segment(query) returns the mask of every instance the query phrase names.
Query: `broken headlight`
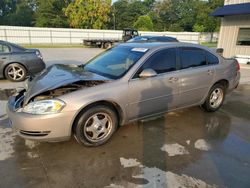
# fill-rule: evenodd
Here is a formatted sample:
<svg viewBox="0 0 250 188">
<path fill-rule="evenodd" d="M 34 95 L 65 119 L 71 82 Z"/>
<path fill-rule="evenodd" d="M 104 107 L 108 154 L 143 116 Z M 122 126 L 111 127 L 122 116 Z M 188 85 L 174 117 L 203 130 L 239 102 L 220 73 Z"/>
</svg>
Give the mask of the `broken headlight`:
<svg viewBox="0 0 250 188">
<path fill-rule="evenodd" d="M 53 114 L 61 112 L 61 111 L 65 106 L 66 105 L 63 101 L 56 99 L 53 99 L 49 100 L 44 100 L 32 102 L 28 104 L 28 105 L 24 107 L 23 112 L 31 114 L 41 114 L 39 115 L 46 114 Z"/>
</svg>

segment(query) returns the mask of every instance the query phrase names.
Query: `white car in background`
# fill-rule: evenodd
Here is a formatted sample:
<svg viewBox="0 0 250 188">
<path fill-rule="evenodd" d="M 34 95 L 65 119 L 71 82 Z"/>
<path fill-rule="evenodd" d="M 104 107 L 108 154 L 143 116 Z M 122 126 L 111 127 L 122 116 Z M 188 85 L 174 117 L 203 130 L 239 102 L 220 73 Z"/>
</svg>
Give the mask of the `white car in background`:
<svg viewBox="0 0 250 188">
<path fill-rule="evenodd" d="M 246 64 L 250 65 L 250 56 L 244 55 L 237 55 L 236 54 L 235 59 L 237 59 L 238 63 L 242 64 Z"/>
</svg>

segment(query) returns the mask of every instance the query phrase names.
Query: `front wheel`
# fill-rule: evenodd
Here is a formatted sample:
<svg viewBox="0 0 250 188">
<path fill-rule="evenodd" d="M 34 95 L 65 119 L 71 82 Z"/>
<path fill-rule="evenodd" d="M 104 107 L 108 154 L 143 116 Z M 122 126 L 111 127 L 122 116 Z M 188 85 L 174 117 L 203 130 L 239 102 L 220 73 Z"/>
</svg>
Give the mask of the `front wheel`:
<svg viewBox="0 0 250 188">
<path fill-rule="evenodd" d="M 118 126 L 118 120 L 117 115 L 113 109 L 107 106 L 103 105 L 99 105 L 91 108 L 87 110 L 82 112 L 77 118 L 74 127 L 74 136 L 79 143 L 88 146 L 97 146 L 101 145 L 105 143 L 109 140 L 116 130 Z"/>
<path fill-rule="evenodd" d="M 222 105 L 225 98 L 225 87 L 221 84 L 215 84 L 210 90 L 206 100 L 202 106 L 206 111 L 210 112 L 214 112 L 218 110 Z"/>
</svg>

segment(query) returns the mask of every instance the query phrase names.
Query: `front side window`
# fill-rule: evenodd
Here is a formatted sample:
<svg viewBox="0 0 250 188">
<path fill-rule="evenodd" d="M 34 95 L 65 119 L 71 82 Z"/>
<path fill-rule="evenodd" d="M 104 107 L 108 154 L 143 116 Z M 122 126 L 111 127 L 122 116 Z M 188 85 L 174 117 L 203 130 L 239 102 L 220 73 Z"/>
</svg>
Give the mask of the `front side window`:
<svg viewBox="0 0 250 188">
<path fill-rule="evenodd" d="M 9 53 L 10 51 L 9 47 L 3 44 L 0 44 L 0 53 Z"/>
<path fill-rule="evenodd" d="M 115 47 L 108 50 L 91 60 L 84 66 L 84 70 L 96 73 L 97 74 L 113 79 L 117 79 L 121 77 L 148 51 L 148 49 L 144 48 L 123 47 Z"/>
<path fill-rule="evenodd" d="M 145 69 L 149 69 L 148 68 L 152 69 L 158 74 L 165 73 L 176 70 L 176 49 L 174 48 L 170 48 L 172 49 L 165 49 L 157 52 L 153 55 L 141 66 L 139 70 L 135 76 L 136 77 L 138 78 L 140 73 Z"/>
<path fill-rule="evenodd" d="M 238 33 L 237 44 L 238 45 L 246 46 L 250 46 L 250 28 L 240 28 Z"/>
<path fill-rule="evenodd" d="M 181 69 L 185 69 L 193 67 L 197 67 L 201 66 L 206 65 L 206 56 L 204 50 L 197 48 L 192 48 L 186 47 L 188 48 L 181 48 L 181 52 L 180 50 L 181 56 Z"/>
</svg>

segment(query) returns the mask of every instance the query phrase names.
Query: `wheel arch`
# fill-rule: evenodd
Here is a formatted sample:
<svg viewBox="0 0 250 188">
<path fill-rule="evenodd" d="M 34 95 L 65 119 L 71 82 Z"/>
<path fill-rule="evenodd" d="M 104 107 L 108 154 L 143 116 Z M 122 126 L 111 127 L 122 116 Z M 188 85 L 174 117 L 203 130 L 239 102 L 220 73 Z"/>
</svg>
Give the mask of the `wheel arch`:
<svg viewBox="0 0 250 188">
<path fill-rule="evenodd" d="M 124 123 L 124 113 L 120 105 L 113 101 L 105 100 L 101 100 L 99 101 L 93 102 L 81 108 L 74 117 L 72 122 L 71 125 L 71 132 L 73 132 L 75 125 L 76 127 L 76 122 L 82 112 L 86 111 L 91 108 L 98 105 L 104 105 L 110 107 L 114 110 L 117 115 L 118 121 L 120 126 L 121 125 Z"/>
<path fill-rule="evenodd" d="M 214 83 L 212 87 L 217 84 L 222 84 L 225 88 L 227 90 L 229 86 L 229 81 L 225 79 L 222 79 L 218 80 L 218 81 Z"/>
<path fill-rule="evenodd" d="M 201 101 L 200 104 L 203 104 L 205 101 L 212 87 L 217 84 L 221 84 L 225 87 L 225 91 L 226 93 L 229 86 L 229 81 L 225 79 L 221 79 L 219 80 L 218 80 L 212 85 L 211 86 L 208 90 L 206 94 Z"/>
</svg>

